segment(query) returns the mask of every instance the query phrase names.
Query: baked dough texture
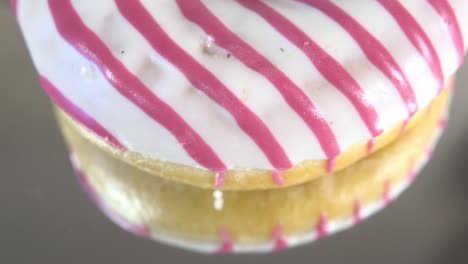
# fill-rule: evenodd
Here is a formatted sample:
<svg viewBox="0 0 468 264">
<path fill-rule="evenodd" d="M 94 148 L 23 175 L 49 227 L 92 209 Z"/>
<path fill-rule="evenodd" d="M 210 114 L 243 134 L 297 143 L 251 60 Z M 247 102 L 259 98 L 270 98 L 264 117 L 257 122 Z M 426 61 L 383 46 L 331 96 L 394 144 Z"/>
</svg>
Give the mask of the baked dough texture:
<svg viewBox="0 0 468 264">
<path fill-rule="evenodd" d="M 278 189 L 256 190 L 231 190 L 223 191 L 195 186 L 172 179 L 163 178 L 142 168 L 136 167 L 134 163 L 121 157 L 122 153 L 111 153 L 93 140 L 89 140 L 92 136 L 59 110 L 58 118 L 72 154 L 72 160 L 85 187 L 99 205 L 114 221 L 135 233 L 169 243 L 204 252 L 229 251 L 267 251 L 300 244 L 324 236 L 337 229 L 357 223 L 368 215 L 371 207 L 381 207 L 391 201 L 401 189 L 412 182 L 420 165 L 426 161 L 433 145 L 446 121 L 446 115 L 451 89 L 447 87 L 430 107 L 419 113 L 421 120 L 390 144 L 340 171 L 297 185 Z"/>
</svg>

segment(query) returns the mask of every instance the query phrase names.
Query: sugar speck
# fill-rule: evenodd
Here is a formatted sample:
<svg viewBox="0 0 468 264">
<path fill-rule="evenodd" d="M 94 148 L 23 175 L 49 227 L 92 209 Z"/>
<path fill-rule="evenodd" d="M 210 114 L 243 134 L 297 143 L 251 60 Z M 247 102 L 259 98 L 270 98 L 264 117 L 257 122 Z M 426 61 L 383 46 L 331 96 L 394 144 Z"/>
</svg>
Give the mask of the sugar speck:
<svg viewBox="0 0 468 264">
<path fill-rule="evenodd" d="M 222 210 L 224 206 L 224 202 L 223 195 L 222 191 L 218 190 L 217 190 L 213 192 L 214 204 L 214 206 L 215 210 L 220 211 Z"/>
</svg>

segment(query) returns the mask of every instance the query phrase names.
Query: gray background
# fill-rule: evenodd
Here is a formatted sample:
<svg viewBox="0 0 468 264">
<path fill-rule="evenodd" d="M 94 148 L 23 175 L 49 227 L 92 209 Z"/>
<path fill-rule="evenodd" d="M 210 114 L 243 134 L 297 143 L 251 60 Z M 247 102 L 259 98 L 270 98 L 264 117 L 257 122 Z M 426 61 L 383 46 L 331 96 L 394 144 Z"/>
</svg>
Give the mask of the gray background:
<svg viewBox="0 0 468 264">
<path fill-rule="evenodd" d="M 468 228 L 466 224 L 468 219 L 468 180 L 467 176 L 468 164 L 468 65 L 459 72 L 459 80 L 451 120 L 447 131 L 434 155 L 434 160 L 423 172 L 412 187 L 387 209 L 355 228 L 313 244 L 275 254 L 235 256 L 206 256 L 185 252 L 131 236 L 110 223 L 87 198 L 79 187 L 72 173 L 62 139 L 59 133 L 47 98 L 38 86 L 36 75 L 17 27 L 8 7 L 7 1 L 0 0 L 0 218 L 0 263 L 165 263 L 171 261 L 178 263 L 288 263 L 414 263 L 467 263 Z"/>
</svg>

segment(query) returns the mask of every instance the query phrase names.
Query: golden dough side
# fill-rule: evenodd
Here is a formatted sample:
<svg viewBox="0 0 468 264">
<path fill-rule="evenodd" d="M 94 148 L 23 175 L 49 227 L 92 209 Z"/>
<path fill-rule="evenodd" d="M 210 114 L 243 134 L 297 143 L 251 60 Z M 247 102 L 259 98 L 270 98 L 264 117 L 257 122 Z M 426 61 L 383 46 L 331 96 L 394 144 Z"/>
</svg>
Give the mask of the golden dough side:
<svg viewBox="0 0 468 264">
<path fill-rule="evenodd" d="M 106 206 L 131 223 L 144 226 L 154 232 L 189 241 L 220 241 L 219 228 L 227 228 L 236 243 L 260 243 L 271 240 L 272 234 L 280 222 L 284 226 L 283 235 L 291 235 L 309 232 L 315 228 L 322 214 L 326 214 L 330 220 L 352 217 L 355 204 L 358 199 L 364 206 L 384 196 L 386 184 L 389 189 L 405 180 L 417 162 L 422 159 L 439 128 L 439 119 L 444 118 L 450 95 L 450 89 L 445 89 L 435 101 L 431 108 L 420 112 L 411 123 L 411 128 L 403 135 L 399 136 L 400 127 L 380 137 L 376 148 L 380 150 L 350 166 L 344 166 L 364 154 L 364 147 L 358 146 L 340 158 L 339 165 L 346 168 L 324 177 L 316 177 L 318 171 L 323 171 L 321 163 L 303 164 L 284 175 L 288 184 L 297 185 L 279 189 L 238 191 L 234 190 L 223 190 L 223 210 L 217 210 L 214 206 L 213 190 L 190 185 L 192 180 L 203 179 L 201 187 L 210 187 L 212 178 L 205 174 L 197 174 L 193 177 L 183 176 L 197 171 L 165 163 L 152 166 L 136 162 L 134 154 L 110 152 L 108 148 L 100 145 L 61 112 L 58 117 L 67 141 L 78 161 L 91 186 Z M 237 177 L 227 177 L 226 185 L 230 187 L 243 187 L 246 182 L 242 180 L 236 181 Z M 254 172 L 255 176 L 250 175 L 242 178 L 255 180 L 255 184 L 261 184 L 262 172 Z M 158 174 L 159 170 L 174 171 L 174 180 Z M 312 171 L 306 176 L 300 176 L 305 171 Z M 122 157 L 132 161 L 123 163 Z M 263 188 L 272 186 L 264 183 Z M 394 141 L 391 145 L 387 141 Z"/>
</svg>

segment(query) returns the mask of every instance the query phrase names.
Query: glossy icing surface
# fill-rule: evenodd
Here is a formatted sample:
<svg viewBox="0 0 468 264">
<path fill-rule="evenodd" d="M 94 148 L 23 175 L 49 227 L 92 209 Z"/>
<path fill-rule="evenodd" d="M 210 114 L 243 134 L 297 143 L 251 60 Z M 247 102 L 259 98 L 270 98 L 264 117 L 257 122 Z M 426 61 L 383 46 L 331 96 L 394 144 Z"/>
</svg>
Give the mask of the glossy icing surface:
<svg viewBox="0 0 468 264">
<path fill-rule="evenodd" d="M 341 1 L 309 0 L 221 1 L 217 0 L 105 1 L 77 0 L 20 0 L 12 2 L 44 87 L 54 102 L 77 120 L 116 147 L 133 151 L 150 158 L 204 168 L 221 173 L 230 169 L 262 169 L 285 170 L 305 160 L 333 160 L 344 150 L 355 144 L 368 141 L 371 150 L 375 138 L 384 131 L 406 120 L 436 97 L 447 80 L 462 63 L 468 36 L 468 4 L 462 0 Z"/>
</svg>

